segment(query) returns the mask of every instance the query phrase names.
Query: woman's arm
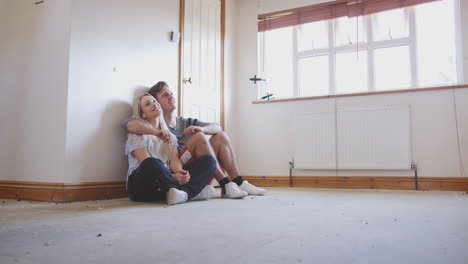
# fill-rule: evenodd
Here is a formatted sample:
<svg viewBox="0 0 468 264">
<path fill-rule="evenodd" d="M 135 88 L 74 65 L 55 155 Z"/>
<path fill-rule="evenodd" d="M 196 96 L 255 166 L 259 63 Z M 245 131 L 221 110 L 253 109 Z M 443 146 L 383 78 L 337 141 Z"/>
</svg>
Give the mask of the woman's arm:
<svg viewBox="0 0 468 264">
<path fill-rule="evenodd" d="M 178 155 L 177 147 L 173 145 L 173 149 L 171 155 L 170 163 L 170 167 L 174 174 L 172 174 L 173 178 L 177 180 L 178 183 L 182 185 L 185 184 L 190 181 L 190 176 L 189 172 L 182 169 L 182 163 L 179 158 Z"/>
<path fill-rule="evenodd" d="M 131 152 L 137 159 L 140 163 L 144 161 L 147 158 L 151 156 L 146 148 L 140 148 L 135 150 Z"/>
<path fill-rule="evenodd" d="M 174 145 L 171 153 L 170 166 L 170 167 L 173 172 L 177 172 L 180 170 L 182 170 L 182 163 L 179 158 L 178 155 L 177 147 L 175 146 Z"/>
</svg>

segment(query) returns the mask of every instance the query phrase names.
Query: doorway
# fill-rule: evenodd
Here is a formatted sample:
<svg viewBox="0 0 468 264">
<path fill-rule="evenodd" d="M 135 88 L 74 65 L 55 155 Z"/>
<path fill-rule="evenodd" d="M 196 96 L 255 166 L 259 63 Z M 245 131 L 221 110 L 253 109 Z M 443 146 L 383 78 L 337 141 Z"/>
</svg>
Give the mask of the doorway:
<svg viewBox="0 0 468 264">
<path fill-rule="evenodd" d="M 223 109 L 224 103 L 224 65 L 224 20 L 225 6 L 225 0 L 181 0 L 180 5 L 181 13 L 180 30 L 181 34 L 179 64 L 179 115 L 186 117 L 196 118 L 206 122 L 215 122 L 224 127 L 224 113 Z"/>
</svg>

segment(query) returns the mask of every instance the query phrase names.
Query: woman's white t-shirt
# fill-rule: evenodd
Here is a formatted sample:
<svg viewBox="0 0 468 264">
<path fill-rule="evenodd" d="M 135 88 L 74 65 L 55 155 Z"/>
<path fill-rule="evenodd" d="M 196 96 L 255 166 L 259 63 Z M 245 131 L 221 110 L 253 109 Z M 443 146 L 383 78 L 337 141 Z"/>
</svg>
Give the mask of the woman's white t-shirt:
<svg viewBox="0 0 468 264">
<path fill-rule="evenodd" d="M 151 157 L 159 159 L 164 163 L 167 168 L 169 168 L 169 163 L 173 147 L 177 145 L 177 139 L 172 135 L 174 143 L 170 144 L 165 143 L 159 138 L 153 135 L 139 135 L 131 133 L 128 133 L 125 152 L 128 157 L 129 168 L 127 174 L 127 178 L 135 169 L 139 167 L 140 163 L 137 158 L 133 155 L 133 151 L 140 148 L 146 148 Z"/>
</svg>

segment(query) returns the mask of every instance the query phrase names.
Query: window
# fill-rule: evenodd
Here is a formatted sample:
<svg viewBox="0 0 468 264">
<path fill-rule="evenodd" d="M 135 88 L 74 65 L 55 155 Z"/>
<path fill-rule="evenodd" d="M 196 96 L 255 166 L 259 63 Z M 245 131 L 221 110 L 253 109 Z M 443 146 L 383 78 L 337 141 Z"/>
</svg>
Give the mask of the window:
<svg viewBox="0 0 468 264">
<path fill-rule="evenodd" d="M 414 88 L 458 84 L 461 77 L 457 72 L 457 56 L 455 32 L 460 32 L 456 27 L 456 16 L 458 0 L 419 0 L 422 4 L 397 8 L 387 8 L 379 12 L 372 12 L 380 7 L 371 6 L 378 1 L 361 0 L 352 2 L 371 5 L 362 8 L 353 13 L 353 7 L 344 1 L 335 1 L 331 11 L 322 11 L 329 7 L 320 4 L 318 8 L 306 9 L 301 13 L 286 12 L 276 20 L 267 20 L 267 16 L 259 15 L 259 75 L 267 80 L 259 85 L 259 98 L 271 93 L 275 98 L 302 97 Z M 393 2 L 402 4 L 405 0 L 387 0 L 387 7 Z"/>
<path fill-rule="evenodd" d="M 261 63 L 264 70 L 264 78 L 270 81 L 268 88 L 269 93 L 273 93 L 276 98 L 292 97 L 293 93 L 292 89 L 283 89 L 286 87 L 291 87 L 291 83 L 293 82 L 293 63 L 294 63 L 292 50 L 293 50 L 293 27 L 285 27 L 268 32 L 268 41 L 263 41 L 263 59 Z M 276 54 L 273 56 L 269 56 L 265 54 Z"/>
</svg>

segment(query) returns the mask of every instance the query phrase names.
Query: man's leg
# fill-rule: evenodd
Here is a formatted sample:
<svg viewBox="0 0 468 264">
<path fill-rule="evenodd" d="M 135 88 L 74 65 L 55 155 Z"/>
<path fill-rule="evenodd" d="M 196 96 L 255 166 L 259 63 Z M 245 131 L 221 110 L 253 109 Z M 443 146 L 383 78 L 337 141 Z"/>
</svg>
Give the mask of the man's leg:
<svg viewBox="0 0 468 264">
<path fill-rule="evenodd" d="M 259 188 L 249 183 L 242 178 L 238 169 L 235 157 L 229 137 L 225 133 L 221 131 L 211 136 L 209 141 L 215 153 L 219 163 L 222 168 L 226 170 L 232 181 L 239 185 L 241 189 L 245 191 L 251 195 L 261 195 L 267 192 L 265 189 Z"/>
<path fill-rule="evenodd" d="M 233 179 L 240 175 L 236 162 L 236 160 L 232 148 L 232 146 L 228 137 L 224 132 L 219 132 L 211 137 L 209 141 L 215 153 L 219 163 L 222 168 L 226 170 L 231 179 Z"/>
<path fill-rule="evenodd" d="M 203 133 L 197 133 L 192 135 L 188 141 L 185 146 L 189 151 L 192 156 L 196 159 L 205 155 L 210 155 L 216 158 L 216 155 L 209 141 L 208 141 Z M 229 178 L 225 175 L 220 166 L 218 161 L 216 163 L 216 167 L 213 176 L 218 181 L 222 188 L 222 196 L 228 198 L 240 198 L 249 194 L 244 191 L 240 190 L 236 183 L 231 182 Z"/>
<path fill-rule="evenodd" d="M 196 159 L 200 157 L 208 154 L 213 156 L 217 158 L 217 154 L 216 154 L 211 146 L 209 141 L 208 141 L 203 133 L 197 133 L 193 135 L 192 135 L 188 141 L 185 146 L 190 152 L 194 157 Z M 223 172 L 218 162 L 214 173 L 214 178 L 219 182 L 221 182 L 226 176 Z"/>
</svg>

